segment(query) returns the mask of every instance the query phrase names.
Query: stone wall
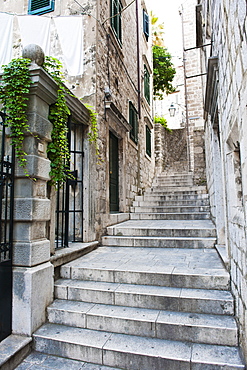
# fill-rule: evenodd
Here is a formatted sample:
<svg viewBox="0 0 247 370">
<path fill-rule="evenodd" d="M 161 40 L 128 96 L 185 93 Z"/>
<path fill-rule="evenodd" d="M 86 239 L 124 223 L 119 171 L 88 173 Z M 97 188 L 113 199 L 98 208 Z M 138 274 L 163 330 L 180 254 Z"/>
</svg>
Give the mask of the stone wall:
<svg viewBox="0 0 247 370">
<path fill-rule="evenodd" d="M 204 41 L 208 42 L 211 37 L 214 41 L 211 52 L 203 49 L 202 58 L 205 62 L 204 71 L 207 67 L 207 58 L 216 56 L 217 67 L 208 69 L 209 76 L 206 92 L 206 105 L 208 106 L 206 120 L 207 130 L 206 134 L 207 172 L 211 202 L 213 206 L 213 213 L 217 228 L 219 243 L 225 244 L 224 250 L 229 262 L 229 269 L 231 276 L 232 288 L 236 304 L 236 314 L 240 330 L 240 342 L 247 359 L 247 280 L 246 276 L 247 244 L 246 228 L 247 200 L 247 131 L 246 127 L 247 115 L 246 109 L 247 91 L 247 41 L 246 26 L 247 22 L 246 1 L 242 0 L 208 1 L 202 3 L 203 19 L 207 20 L 203 26 Z M 213 115 L 214 111 L 218 113 L 218 125 Z M 219 95 L 212 95 L 209 91 L 216 91 Z M 217 102 L 217 110 L 212 109 Z"/>
<path fill-rule="evenodd" d="M 163 127 L 159 124 L 155 124 L 155 134 L 156 138 L 155 145 L 155 150 L 156 170 L 158 173 L 163 172 L 179 172 L 188 171 L 188 160 L 187 139 L 186 128 L 175 129 L 170 132 Z"/>
<path fill-rule="evenodd" d="M 62 0 L 55 3 L 55 11 L 44 15 L 46 17 L 71 16 L 81 16 L 83 24 L 83 33 L 84 73 L 80 76 L 70 76 L 65 67 L 64 72 L 67 85 L 72 92 L 85 103 L 89 104 L 97 111 L 99 133 L 98 140 L 100 155 L 102 160 L 99 165 L 94 146 L 87 141 L 88 127 L 84 133 L 84 240 L 89 241 L 99 237 L 105 232 L 106 226 L 128 218 L 129 208 L 136 194 L 142 193 L 145 188 L 150 185 L 154 174 L 154 139 L 152 115 L 152 101 L 148 104 L 143 94 L 144 72 L 144 63 L 151 73 L 152 69 L 151 36 L 147 42 L 143 32 L 143 9 L 147 10 L 144 1 L 138 0 L 138 17 L 136 17 L 136 4 L 134 3 L 122 12 L 122 46 L 117 40 L 110 24 L 110 0 L 104 1 L 81 1 L 80 5 L 72 0 Z M 110 130 L 119 140 L 119 214 L 111 214 L 109 208 L 109 134 Z M 136 145 L 129 137 L 129 100 L 139 111 L 139 125 L 138 142 Z M 62 49 L 53 19 L 51 19 L 51 54 L 63 61 Z M 19 1 L 16 5 L 0 0 L 1 9 L 7 12 L 22 14 L 27 14 L 27 0 Z M 13 57 L 21 56 L 22 42 L 17 20 L 14 20 Z M 152 130 L 152 154 L 150 158 L 146 153 L 146 125 Z M 106 88 L 110 90 L 110 96 L 106 97 L 105 92 Z M 137 37 L 139 37 L 139 50 L 137 50 Z M 152 76 L 151 78 L 150 93 L 152 92 Z M 138 73 L 140 82 L 138 86 Z M 137 62 L 139 58 L 139 69 Z M 124 0 L 123 5 L 127 5 Z"/>
</svg>

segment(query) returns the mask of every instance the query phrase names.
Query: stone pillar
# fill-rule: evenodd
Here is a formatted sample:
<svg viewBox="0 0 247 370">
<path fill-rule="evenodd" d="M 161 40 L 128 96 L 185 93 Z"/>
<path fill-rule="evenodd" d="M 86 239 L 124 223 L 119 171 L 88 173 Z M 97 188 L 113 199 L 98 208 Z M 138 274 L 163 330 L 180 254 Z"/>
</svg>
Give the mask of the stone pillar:
<svg viewBox="0 0 247 370">
<path fill-rule="evenodd" d="M 30 130 L 26 135 L 24 142 L 24 149 L 27 154 L 27 170 L 30 178 L 26 177 L 22 169 L 16 164 L 15 195 L 14 227 L 13 264 L 13 318 L 12 323 L 13 333 L 31 335 L 45 320 L 46 307 L 50 304 L 53 298 L 53 267 L 50 261 L 50 242 L 47 237 L 47 224 L 50 220 L 50 201 L 47 196 L 47 181 L 49 180 L 50 162 L 47 158 L 46 153 L 47 144 L 51 139 L 51 124 L 48 120 L 49 105 L 55 102 L 57 87 L 55 83 L 43 69 L 33 62 L 30 68 L 32 83 L 28 108 L 28 118 Z"/>
</svg>

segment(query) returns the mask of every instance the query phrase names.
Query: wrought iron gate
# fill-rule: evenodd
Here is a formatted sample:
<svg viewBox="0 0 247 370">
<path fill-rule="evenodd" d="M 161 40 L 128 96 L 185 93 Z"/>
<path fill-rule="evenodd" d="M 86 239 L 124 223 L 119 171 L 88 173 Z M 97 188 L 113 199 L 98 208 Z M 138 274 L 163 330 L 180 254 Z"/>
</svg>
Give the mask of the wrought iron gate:
<svg viewBox="0 0 247 370">
<path fill-rule="evenodd" d="M 67 182 L 58 189 L 57 194 L 56 223 L 56 249 L 59 248 L 68 247 L 69 242 L 83 242 L 83 133 L 84 129 L 82 124 L 73 122 L 70 116 L 68 123 L 68 138 L 70 154 L 71 155 L 70 164 L 68 169 L 72 175 L 74 179 L 68 179 Z"/>
<path fill-rule="evenodd" d="M 1 112 L 0 113 L 1 120 L 0 125 L 1 151 L 0 180 L 0 213 L 1 217 L 0 236 L 0 341 L 7 337 L 11 332 L 12 324 L 11 326 L 12 318 L 12 256 L 13 234 L 13 218 L 14 196 L 14 148 L 7 145 L 6 136 L 5 117 L 5 113 Z"/>
</svg>

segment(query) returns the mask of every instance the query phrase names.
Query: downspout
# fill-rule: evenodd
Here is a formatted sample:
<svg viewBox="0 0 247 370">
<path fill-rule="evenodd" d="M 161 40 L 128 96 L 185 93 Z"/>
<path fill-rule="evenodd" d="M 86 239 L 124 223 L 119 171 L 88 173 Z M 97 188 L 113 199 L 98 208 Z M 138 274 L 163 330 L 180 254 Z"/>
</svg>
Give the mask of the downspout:
<svg viewBox="0 0 247 370">
<path fill-rule="evenodd" d="M 139 122 L 141 118 L 141 89 L 140 70 L 140 49 L 139 30 L 139 17 L 138 0 L 136 0 L 136 26 L 137 46 L 137 50 L 136 48 L 137 56 L 137 74 L 138 94 L 138 112 Z M 138 141 L 138 165 L 137 180 L 138 194 L 141 190 L 140 181 L 140 149 L 141 151 L 139 140 Z M 138 125 L 138 130 L 139 128 L 139 123 Z"/>
<path fill-rule="evenodd" d="M 138 4 L 138 0 L 136 0 L 136 26 L 137 44 L 137 74 L 138 92 L 138 110 L 139 120 L 141 117 L 141 90 L 140 71 L 140 50 L 139 31 L 139 19 Z"/>
<path fill-rule="evenodd" d="M 185 103 L 186 123 L 187 142 L 188 162 L 188 168 L 191 173 L 193 171 L 192 164 L 191 156 L 190 143 L 189 121 L 188 108 L 188 93 L 186 75 L 186 57 L 185 46 L 184 27 L 183 8 L 182 6 L 182 10 L 179 13 L 181 17 L 182 27 L 182 32 L 183 52 L 183 61 L 184 75 L 184 79 L 185 99 Z"/>
</svg>

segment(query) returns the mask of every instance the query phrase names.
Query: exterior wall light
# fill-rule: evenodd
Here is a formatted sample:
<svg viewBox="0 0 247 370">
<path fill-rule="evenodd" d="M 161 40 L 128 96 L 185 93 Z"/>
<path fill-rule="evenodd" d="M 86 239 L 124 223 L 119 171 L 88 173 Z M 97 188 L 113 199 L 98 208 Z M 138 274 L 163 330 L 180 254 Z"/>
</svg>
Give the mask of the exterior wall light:
<svg viewBox="0 0 247 370">
<path fill-rule="evenodd" d="M 171 105 L 169 109 L 169 111 L 170 117 L 174 117 L 175 115 L 176 109 L 173 103 L 171 103 Z"/>
</svg>

